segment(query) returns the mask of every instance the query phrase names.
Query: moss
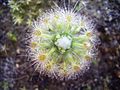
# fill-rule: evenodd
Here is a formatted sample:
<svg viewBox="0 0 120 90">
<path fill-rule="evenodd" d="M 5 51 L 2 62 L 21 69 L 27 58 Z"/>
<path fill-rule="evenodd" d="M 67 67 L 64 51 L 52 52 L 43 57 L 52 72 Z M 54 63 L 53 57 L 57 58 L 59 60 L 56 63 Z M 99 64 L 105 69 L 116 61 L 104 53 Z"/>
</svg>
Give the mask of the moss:
<svg viewBox="0 0 120 90">
<path fill-rule="evenodd" d="M 19 24 L 24 23 L 30 25 L 31 24 L 33 19 L 37 19 L 35 18 L 40 15 L 42 11 L 46 8 L 49 8 L 52 4 L 52 0 L 10 0 L 9 3 L 9 5 L 11 9 L 11 13 L 13 17 L 14 22 Z"/>
</svg>

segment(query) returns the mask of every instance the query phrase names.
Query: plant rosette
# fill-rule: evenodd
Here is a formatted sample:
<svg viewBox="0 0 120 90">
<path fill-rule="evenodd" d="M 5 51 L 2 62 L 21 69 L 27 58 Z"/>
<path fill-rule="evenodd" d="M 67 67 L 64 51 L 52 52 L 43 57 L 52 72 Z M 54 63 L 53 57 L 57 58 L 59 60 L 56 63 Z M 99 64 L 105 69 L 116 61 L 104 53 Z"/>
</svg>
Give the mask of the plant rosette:
<svg viewBox="0 0 120 90">
<path fill-rule="evenodd" d="M 48 75 L 49 77 L 63 80 L 64 79 L 74 79 L 81 74 L 88 70 L 91 63 L 91 62 L 95 60 L 94 55 L 96 55 L 95 48 L 94 50 L 95 44 L 95 43 L 97 40 L 95 32 L 95 25 L 93 21 L 85 16 L 77 12 L 72 11 L 74 10 L 58 9 L 52 9 L 52 10 L 45 12 L 42 16 L 38 17 L 38 19 L 33 22 L 32 27 L 32 33 L 29 47 L 31 51 L 30 53 L 30 57 L 32 57 L 32 63 L 34 66 L 35 70 L 42 74 Z"/>
</svg>

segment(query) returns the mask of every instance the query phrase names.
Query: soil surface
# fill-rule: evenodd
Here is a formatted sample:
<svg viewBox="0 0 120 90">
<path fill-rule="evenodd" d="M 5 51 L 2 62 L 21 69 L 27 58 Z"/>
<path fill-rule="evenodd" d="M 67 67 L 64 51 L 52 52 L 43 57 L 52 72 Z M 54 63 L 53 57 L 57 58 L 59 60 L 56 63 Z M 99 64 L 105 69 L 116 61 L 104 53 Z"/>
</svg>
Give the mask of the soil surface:
<svg viewBox="0 0 120 90">
<path fill-rule="evenodd" d="M 27 50 L 25 46 L 29 43 L 25 38 L 25 37 L 29 37 L 30 30 L 28 26 L 26 25 L 18 25 L 14 24 L 10 11 L 10 9 L 6 2 L 4 0 L 0 0 L 0 90 L 120 90 L 120 1 L 118 0 L 83 0 L 84 6 L 84 10 L 81 10 L 82 13 L 86 15 L 90 15 L 95 21 L 97 25 L 96 28 L 100 41 L 100 43 L 95 45 L 98 48 L 99 54 L 97 57 L 97 62 L 91 64 L 90 70 L 88 71 L 78 79 L 69 81 L 60 81 L 53 79 L 48 78 L 50 77 L 38 75 L 40 74 L 36 72 L 35 72 L 29 61 L 30 60 L 27 56 L 26 58 L 27 52 L 26 54 Z"/>
</svg>

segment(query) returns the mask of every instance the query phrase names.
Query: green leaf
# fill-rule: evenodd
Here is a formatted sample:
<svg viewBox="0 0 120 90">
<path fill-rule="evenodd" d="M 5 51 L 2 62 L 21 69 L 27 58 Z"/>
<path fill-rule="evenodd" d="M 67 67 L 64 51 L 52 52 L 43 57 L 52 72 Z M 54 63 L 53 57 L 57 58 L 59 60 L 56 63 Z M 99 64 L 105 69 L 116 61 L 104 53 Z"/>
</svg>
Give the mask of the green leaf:
<svg viewBox="0 0 120 90">
<path fill-rule="evenodd" d="M 9 39 L 16 42 L 17 40 L 16 34 L 12 33 L 13 32 L 8 32 L 7 35 Z"/>
</svg>

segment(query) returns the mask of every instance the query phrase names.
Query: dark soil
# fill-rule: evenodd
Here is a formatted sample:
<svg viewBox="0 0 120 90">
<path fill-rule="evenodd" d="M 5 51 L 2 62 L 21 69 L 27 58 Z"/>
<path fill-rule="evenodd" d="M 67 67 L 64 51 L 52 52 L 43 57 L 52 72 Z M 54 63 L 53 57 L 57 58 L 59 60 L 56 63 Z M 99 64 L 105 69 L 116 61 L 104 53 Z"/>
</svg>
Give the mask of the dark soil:
<svg viewBox="0 0 120 90">
<path fill-rule="evenodd" d="M 27 25 L 15 25 L 12 19 L 12 17 L 10 13 L 10 9 L 7 4 L 8 3 L 4 3 L 0 0 L 0 90 L 120 90 L 120 1 L 118 0 L 92 0 L 86 1 L 88 0 L 83 0 L 85 4 L 84 8 L 85 9 L 81 12 L 86 15 L 90 15 L 96 22 L 97 26 L 96 27 L 98 32 L 99 40 L 100 38 L 100 43 L 95 46 L 99 49 L 99 54 L 96 63 L 91 64 L 90 70 L 84 74 L 84 75 L 79 78 L 75 80 L 67 81 L 59 81 L 52 79 L 51 79 L 46 76 L 40 76 L 39 73 L 35 72 L 32 66 L 30 66 L 29 58 L 22 55 L 27 55 L 25 47 L 29 42 L 26 41 L 24 37 L 28 37 L 29 30 L 30 30 Z M 11 33 L 16 36 L 16 40 L 10 37 L 9 34 Z"/>
</svg>

